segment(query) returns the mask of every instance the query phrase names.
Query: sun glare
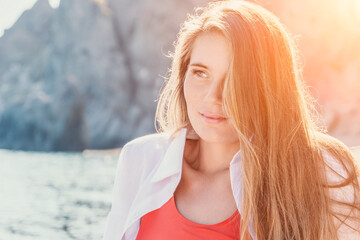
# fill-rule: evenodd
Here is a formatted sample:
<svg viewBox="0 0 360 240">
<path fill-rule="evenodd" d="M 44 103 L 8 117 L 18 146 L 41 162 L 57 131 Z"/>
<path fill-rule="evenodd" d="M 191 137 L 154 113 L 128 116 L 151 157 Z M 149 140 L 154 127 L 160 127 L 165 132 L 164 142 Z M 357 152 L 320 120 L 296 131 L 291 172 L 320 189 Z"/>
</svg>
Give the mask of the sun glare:
<svg viewBox="0 0 360 240">
<path fill-rule="evenodd" d="M 360 0 L 353 0 L 354 4 L 353 2 L 354 6 L 355 16 L 357 16 L 357 21 L 359 21 L 360 23 Z"/>
</svg>

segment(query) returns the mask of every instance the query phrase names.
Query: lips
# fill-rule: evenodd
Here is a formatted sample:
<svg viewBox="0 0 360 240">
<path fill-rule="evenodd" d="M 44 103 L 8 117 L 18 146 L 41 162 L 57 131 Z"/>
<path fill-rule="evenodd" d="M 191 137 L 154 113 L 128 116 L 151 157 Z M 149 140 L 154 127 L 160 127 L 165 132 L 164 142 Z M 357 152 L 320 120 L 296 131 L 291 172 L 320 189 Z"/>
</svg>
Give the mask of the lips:
<svg viewBox="0 0 360 240">
<path fill-rule="evenodd" d="M 223 115 L 208 113 L 200 113 L 201 115 L 207 118 L 214 119 L 225 119 L 225 117 L 221 116 Z"/>
<path fill-rule="evenodd" d="M 221 115 L 205 113 L 205 114 L 200 113 L 201 117 L 206 123 L 211 124 L 218 124 L 226 120 L 227 119 L 221 116 Z"/>
</svg>

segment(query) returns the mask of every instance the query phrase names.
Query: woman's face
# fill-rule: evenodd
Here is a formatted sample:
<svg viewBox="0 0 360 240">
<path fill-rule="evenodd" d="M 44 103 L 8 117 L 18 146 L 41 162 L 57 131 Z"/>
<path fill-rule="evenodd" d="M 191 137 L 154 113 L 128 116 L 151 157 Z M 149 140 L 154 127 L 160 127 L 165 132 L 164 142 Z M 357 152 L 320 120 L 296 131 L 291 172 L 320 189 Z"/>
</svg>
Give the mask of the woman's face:
<svg viewBox="0 0 360 240">
<path fill-rule="evenodd" d="M 225 79 L 229 68 L 231 57 L 231 48 L 226 38 L 219 33 L 213 32 L 200 34 L 196 39 L 193 46 L 189 63 L 184 82 L 184 94 L 189 118 L 192 126 L 196 133 L 204 140 L 209 142 L 228 143 L 232 143 L 238 141 L 238 137 L 234 127 L 229 118 L 225 114 L 222 104 L 222 93 Z"/>
</svg>

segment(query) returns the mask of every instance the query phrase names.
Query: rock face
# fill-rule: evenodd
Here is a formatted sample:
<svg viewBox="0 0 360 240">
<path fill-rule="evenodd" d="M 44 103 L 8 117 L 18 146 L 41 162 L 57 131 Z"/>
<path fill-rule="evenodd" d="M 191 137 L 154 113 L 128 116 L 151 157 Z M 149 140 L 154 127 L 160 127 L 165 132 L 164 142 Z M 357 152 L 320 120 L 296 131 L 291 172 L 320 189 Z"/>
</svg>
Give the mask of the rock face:
<svg viewBox="0 0 360 240">
<path fill-rule="evenodd" d="M 195 6 L 203 6 L 207 0 L 196 1 L 124 0 L 61 0 L 59 7 L 55 9 L 51 8 L 47 0 L 39 0 L 32 9 L 25 12 L 10 30 L 6 31 L 0 39 L 0 148 L 45 151 L 78 151 L 86 148 L 97 149 L 120 147 L 127 141 L 138 136 L 154 132 L 154 116 L 158 94 L 170 62 L 166 55 L 173 50 L 172 44 L 182 22 Z M 339 137 L 344 133 L 341 124 L 348 126 L 347 121 L 333 109 L 334 114 L 325 114 L 329 119 L 327 120 Z M 273 10 L 288 24 L 286 5 L 291 9 L 295 8 L 286 1 L 273 0 L 273 4 L 280 2 L 286 7 Z M 311 73 L 306 79 L 312 80 L 325 77 L 318 74 L 319 65 L 307 64 L 316 67 L 317 76 Z M 328 85 L 327 81 L 318 81 L 318 87 Z M 359 132 L 353 136 L 359 145 Z M 305 27 L 289 23 L 297 29 Z M 353 114 L 356 118 L 353 122 L 359 120 L 359 114 Z M 323 54 L 312 54 L 318 56 Z"/>
<path fill-rule="evenodd" d="M 170 60 L 165 56 L 172 47 L 179 25 L 193 7 L 192 2 L 184 3 L 179 7 L 176 1 L 164 1 L 147 0 L 140 4 L 136 1 L 124 0 L 118 1 L 112 0 L 104 4 L 99 1 L 81 0 L 62 0 L 58 8 L 54 9 L 50 7 L 47 0 L 39 0 L 32 9 L 25 12 L 10 30 L 6 31 L 0 41 L 0 148 L 48 151 L 76 151 L 88 148 L 94 149 L 118 147 L 130 139 L 154 131 L 154 116 L 157 96 Z"/>
</svg>

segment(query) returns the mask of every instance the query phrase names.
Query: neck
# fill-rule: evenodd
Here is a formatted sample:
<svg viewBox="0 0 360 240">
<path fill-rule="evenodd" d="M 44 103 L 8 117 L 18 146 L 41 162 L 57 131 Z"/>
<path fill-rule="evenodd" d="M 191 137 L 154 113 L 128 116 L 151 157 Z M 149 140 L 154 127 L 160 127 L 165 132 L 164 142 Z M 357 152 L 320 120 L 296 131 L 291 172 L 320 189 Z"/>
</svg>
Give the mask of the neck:
<svg viewBox="0 0 360 240">
<path fill-rule="evenodd" d="M 187 153 L 187 159 L 192 168 L 202 174 L 207 175 L 214 175 L 218 173 L 226 171 L 229 169 L 230 163 L 235 154 L 239 151 L 239 142 L 224 143 L 212 142 L 208 142 L 201 139 L 197 140 L 188 140 L 190 146 L 189 147 Z"/>
</svg>

